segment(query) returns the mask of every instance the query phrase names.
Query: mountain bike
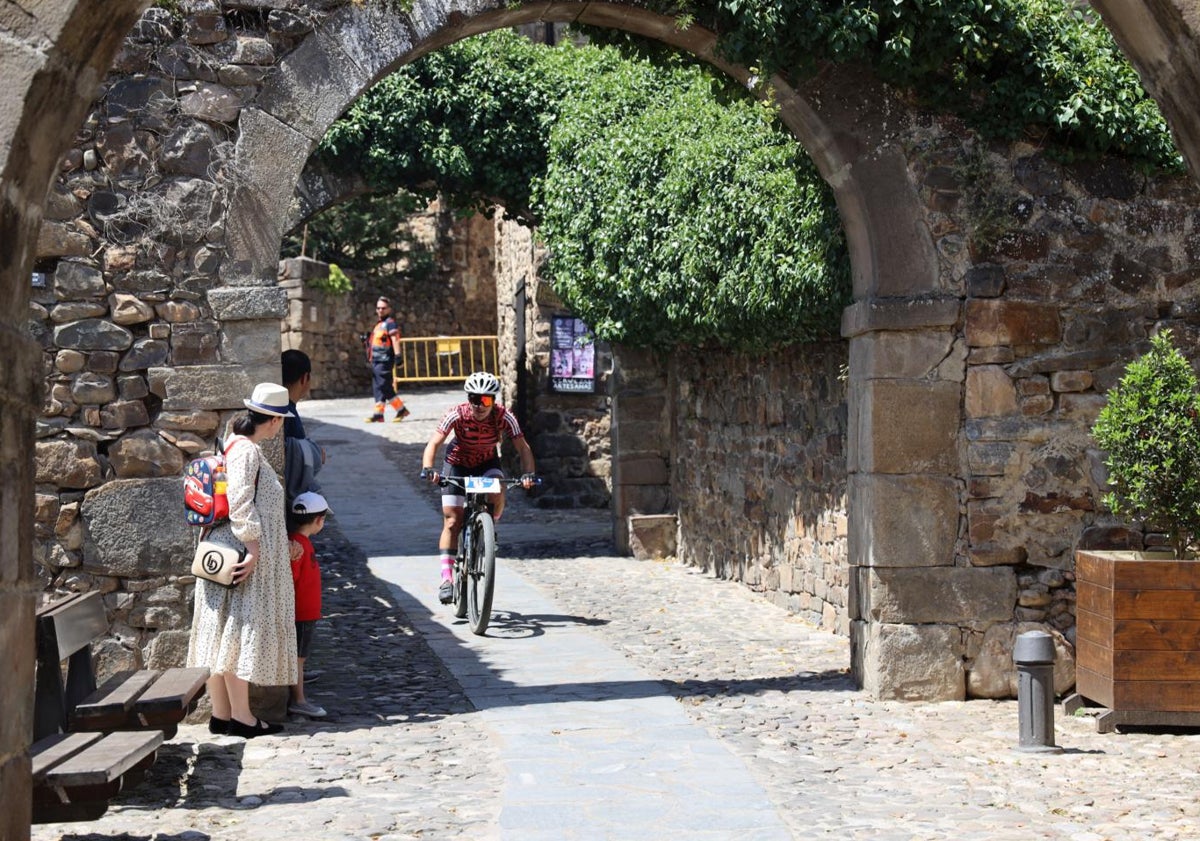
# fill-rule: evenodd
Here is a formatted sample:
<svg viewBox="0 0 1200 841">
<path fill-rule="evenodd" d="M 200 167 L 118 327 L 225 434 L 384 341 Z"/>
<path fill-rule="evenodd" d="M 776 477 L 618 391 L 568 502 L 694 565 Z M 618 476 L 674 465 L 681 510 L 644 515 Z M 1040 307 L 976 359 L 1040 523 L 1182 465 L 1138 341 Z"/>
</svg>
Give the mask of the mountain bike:
<svg viewBox="0 0 1200 841">
<path fill-rule="evenodd" d="M 453 566 L 453 604 L 456 618 L 468 618 L 470 629 L 477 635 L 484 635 L 490 622 L 495 583 L 495 527 L 488 496 L 501 493 L 507 488 L 521 485 L 524 479 L 480 476 L 452 477 L 441 476 L 437 483 L 440 487 L 455 486 L 465 493 L 464 525 L 459 538 L 459 547 Z M 541 479 L 535 478 L 533 483 L 540 484 Z"/>
</svg>

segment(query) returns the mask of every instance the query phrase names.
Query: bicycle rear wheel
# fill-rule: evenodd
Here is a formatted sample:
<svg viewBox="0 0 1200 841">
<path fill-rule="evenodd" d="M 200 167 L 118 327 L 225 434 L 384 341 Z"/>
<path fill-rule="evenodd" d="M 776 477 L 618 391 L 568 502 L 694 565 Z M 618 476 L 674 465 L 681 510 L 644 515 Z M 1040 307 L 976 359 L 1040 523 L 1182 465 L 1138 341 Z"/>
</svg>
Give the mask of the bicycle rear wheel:
<svg viewBox="0 0 1200 841">
<path fill-rule="evenodd" d="M 479 514 L 474 523 L 468 559 L 467 591 L 468 615 L 471 630 L 478 635 L 483 635 L 489 624 L 495 584 L 495 536 L 494 523 L 491 515 L 485 512 Z"/>
</svg>

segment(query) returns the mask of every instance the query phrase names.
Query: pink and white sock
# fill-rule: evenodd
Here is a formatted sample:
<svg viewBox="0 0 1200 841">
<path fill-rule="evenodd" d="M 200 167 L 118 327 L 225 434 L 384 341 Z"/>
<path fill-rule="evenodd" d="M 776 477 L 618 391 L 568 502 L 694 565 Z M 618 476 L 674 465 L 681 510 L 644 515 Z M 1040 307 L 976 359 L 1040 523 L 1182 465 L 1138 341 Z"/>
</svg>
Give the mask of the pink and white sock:
<svg viewBox="0 0 1200 841">
<path fill-rule="evenodd" d="M 440 556 L 441 572 L 441 576 L 442 580 L 450 580 L 452 577 L 452 572 L 454 557 L 449 554 L 444 553 Z"/>
</svg>

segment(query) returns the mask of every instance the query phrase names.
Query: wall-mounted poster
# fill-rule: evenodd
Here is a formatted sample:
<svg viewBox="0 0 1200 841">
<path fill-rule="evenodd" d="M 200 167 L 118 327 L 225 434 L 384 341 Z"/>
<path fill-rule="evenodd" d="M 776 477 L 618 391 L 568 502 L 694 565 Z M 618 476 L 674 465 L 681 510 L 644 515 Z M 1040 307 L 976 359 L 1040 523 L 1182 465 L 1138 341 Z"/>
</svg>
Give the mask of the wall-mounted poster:
<svg viewBox="0 0 1200 841">
<path fill-rule="evenodd" d="M 550 352 L 551 374 L 551 390 L 562 393 L 595 393 L 595 339 L 589 327 L 582 320 L 569 316 L 553 316 L 551 322 L 551 348 Z"/>
</svg>

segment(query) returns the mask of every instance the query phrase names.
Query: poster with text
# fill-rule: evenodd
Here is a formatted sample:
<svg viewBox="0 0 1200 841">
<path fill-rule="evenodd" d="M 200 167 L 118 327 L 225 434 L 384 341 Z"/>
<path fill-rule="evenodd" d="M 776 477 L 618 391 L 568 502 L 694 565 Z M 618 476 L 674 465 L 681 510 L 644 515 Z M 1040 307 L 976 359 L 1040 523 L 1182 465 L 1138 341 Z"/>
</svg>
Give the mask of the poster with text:
<svg viewBox="0 0 1200 841">
<path fill-rule="evenodd" d="M 551 387 L 553 391 L 563 393 L 595 393 L 595 339 L 589 327 L 582 320 L 569 316 L 553 316 L 551 324 Z"/>
</svg>

